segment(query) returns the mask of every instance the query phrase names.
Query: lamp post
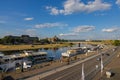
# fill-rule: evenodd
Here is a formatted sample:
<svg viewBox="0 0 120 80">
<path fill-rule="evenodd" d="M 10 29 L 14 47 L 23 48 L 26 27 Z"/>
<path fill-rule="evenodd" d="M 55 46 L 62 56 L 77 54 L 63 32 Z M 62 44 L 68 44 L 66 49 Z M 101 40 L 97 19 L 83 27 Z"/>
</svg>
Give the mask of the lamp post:
<svg viewBox="0 0 120 80">
<path fill-rule="evenodd" d="M 22 58 L 21 67 L 21 72 L 24 72 L 23 67 L 23 60 Z"/>
<path fill-rule="evenodd" d="M 103 66 L 104 68 L 103 64 L 102 53 L 101 54 L 101 77 L 102 79 L 103 70 Z"/>
<path fill-rule="evenodd" d="M 70 63 L 70 57 L 68 57 L 68 66 Z"/>
<path fill-rule="evenodd" d="M 81 80 L 85 80 L 84 68 L 84 63 L 82 63 L 82 73 L 81 77 L 82 75 Z"/>
<path fill-rule="evenodd" d="M 4 76 L 4 74 L 3 69 L 0 70 L 1 74 L 1 80 L 3 80 Z"/>
</svg>

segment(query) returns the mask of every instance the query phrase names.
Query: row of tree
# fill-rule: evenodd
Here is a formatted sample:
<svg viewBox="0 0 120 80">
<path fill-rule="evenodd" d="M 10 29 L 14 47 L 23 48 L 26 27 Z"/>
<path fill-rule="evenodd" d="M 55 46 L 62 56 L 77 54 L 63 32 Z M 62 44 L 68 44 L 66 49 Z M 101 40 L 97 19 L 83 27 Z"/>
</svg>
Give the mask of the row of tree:
<svg viewBox="0 0 120 80">
<path fill-rule="evenodd" d="M 67 40 L 61 39 L 54 37 L 56 38 L 52 37 L 54 38 L 50 38 L 40 39 L 40 41 L 37 37 L 31 38 L 27 38 L 21 39 L 20 37 L 6 36 L 0 39 L 0 44 L 14 45 L 12 44 L 16 45 L 14 44 L 44 44 L 57 43 L 67 42 Z"/>
<path fill-rule="evenodd" d="M 103 40 L 102 42 L 105 44 L 113 45 L 118 46 L 120 46 L 120 40 Z"/>
<path fill-rule="evenodd" d="M 24 39 L 20 37 L 8 36 L 6 36 L 0 39 L 0 44 L 8 44 L 6 45 L 11 44 L 26 44 L 33 43 L 37 43 L 38 41 L 37 37 L 33 39 L 31 38 L 30 40 L 29 38 L 27 39 L 28 38 Z"/>
<path fill-rule="evenodd" d="M 120 46 L 120 40 L 114 40 L 113 43 L 113 45 L 118 46 Z"/>
</svg>

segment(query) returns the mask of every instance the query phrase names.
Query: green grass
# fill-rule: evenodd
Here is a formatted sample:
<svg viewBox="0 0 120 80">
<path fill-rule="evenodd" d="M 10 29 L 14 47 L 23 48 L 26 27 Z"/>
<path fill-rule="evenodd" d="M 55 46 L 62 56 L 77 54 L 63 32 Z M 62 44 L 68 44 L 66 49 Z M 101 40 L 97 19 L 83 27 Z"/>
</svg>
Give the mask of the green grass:
<svg viewBox="0 0 120 80">
<path fill-rule="evenodd" d="M 70 46 L 70 44 L 69 43 L 65 43 L 63 44 L 53 44 L 39 45 L 0 45 L 0 51 L 8 51 L 15 50 L 19 50 L 32 49 L 45 48 L 57 48 L 61 47 Z"/>
</svg>

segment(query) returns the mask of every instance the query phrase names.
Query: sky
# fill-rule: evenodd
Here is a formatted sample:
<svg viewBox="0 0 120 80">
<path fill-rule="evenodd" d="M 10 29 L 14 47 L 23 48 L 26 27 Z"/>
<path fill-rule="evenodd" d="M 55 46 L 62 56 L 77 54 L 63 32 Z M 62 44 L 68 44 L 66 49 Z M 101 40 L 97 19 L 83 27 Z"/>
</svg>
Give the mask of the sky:
<svg viewBox="0 0 120 80">
<path fill-rule="evenodd" d="M 82 40 L 84 39 L 89 40 L 97 39 L 95 40 L 104 39 L 120 39 L 120 0 L 0 0 L 0 38 L 9 35 L 19 36 L 24 34 L 32 36 L 36 36 L 40 38 L 44 38 L 48 37 L 49 38 L 55 36 L 55 35 L 62 39 Z"/>
</svg>

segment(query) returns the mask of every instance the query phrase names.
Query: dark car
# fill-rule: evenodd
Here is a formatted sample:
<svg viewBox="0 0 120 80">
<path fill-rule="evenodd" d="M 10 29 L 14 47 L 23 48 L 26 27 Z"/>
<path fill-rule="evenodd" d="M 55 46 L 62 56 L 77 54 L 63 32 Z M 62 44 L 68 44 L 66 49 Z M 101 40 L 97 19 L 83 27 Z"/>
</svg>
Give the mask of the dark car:
<svg viewBox="0 0 120 80">
<path fill-rule="evenodd" d="M 111 55 L 107 53 L 106 55 L 109 56 Z"/>
</svg>

